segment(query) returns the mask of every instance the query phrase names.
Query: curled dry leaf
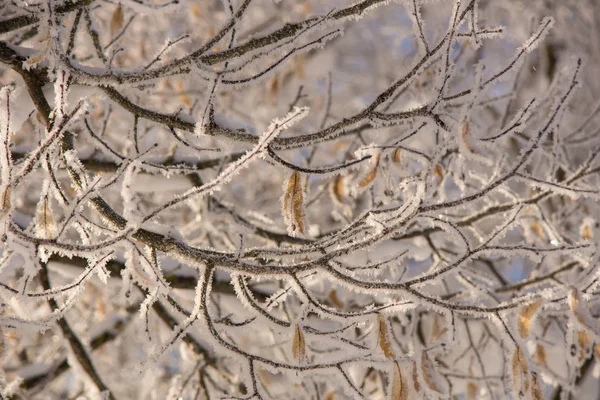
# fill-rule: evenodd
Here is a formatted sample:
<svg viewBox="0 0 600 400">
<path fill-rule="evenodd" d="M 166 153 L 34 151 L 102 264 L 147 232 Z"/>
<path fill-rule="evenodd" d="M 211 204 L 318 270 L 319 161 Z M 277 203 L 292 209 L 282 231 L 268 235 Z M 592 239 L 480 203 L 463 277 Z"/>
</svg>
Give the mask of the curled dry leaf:
<svg viewBox="0 0 600 400">
<path fill-rule="evenodd" d="M 529 334 L 531 329 L 531 325 L 536 312 L 542 304 L 542 299 L 538 299 L 538 300 L 534 302 L 522 307 L 519 313 L 518 318 L 518 330 L 521 338 L 526 338 Z"/>
<path fill-rule="evenodd" d="M 407 380 L 400 367 L 398 363 L 395 363 L 394 370 L 394 375 L 392 383 L 392 400 L 408 400 L 409 389 Z"/>
<path fill-rule="evenodd" d="M 401 161 L 401 150 L 402 149 L 398 148 L 394 151 L 392 158 L 393 162 L 398 163 L 402 162 Z"/>
<path fill-rule="evenodd" d="M 331 184 L 331 192 L 333 200 L 338 203 L 343 204 L 344 202 L 343 200 L 345 195 L 344 182 L 342 175 L 337 174 Z"/>
<path fill-rule="evenodd" d="M 524 353 L 520 347 L 517 347 L 513 355 L 512 362 L 512 366 L 513 382 L 514 388 L 517 393 L 526 393 L 529 389 L 528 368 Z"/>
<path fill-rule="evenodd" d="M 389 339 L 387 328 L 387 324 L 385 320 L 381 314 L 378 314 L 377 318 L 378 326 L 378 345 L 383 352 L 386 358 L 390 359 L 394 359 L 396 358 L 393 350 L 392 345 Z"/>
<path fill-rule="evenodd" d="M 117 34 L 123 26 L 124 22 L 124 13 L 121 5 L 119 3 L 119 5 L 115 10 L 112 15 L 110 23 L 110 32 L 112 37 L 116 36 Z"/>
<path fill-rule="evenodd" d="M 300 327 L 296 326 L 295 328 L 292 346 L 292 352 L 294 359 L 298 360 L 299 362 L 303 362 L 306 356 L 306 349 L 304 335 Z"/>
<path fill-rule="evenodd" d="M 287 183 L 282 203 L 284 218 L 288 226 L 288 231 L 290 235 L 294 235 L 297 233 L 305 233 L 306 229 L 306 220 L 304 208 L 304 196 L 300 173 L 296 171 L 294 171 Z"/>
<path fill-rule="evenodd" d="M 364 188 L 368 186 L 373 182 L 377 175 L 377 173 L 380 161 L 380 154 L 376 155 L 378 156 L 375 156 L 373 164 L 373 168 L 369 171 L 359 183 L 359 188 Z"/>
</svg>

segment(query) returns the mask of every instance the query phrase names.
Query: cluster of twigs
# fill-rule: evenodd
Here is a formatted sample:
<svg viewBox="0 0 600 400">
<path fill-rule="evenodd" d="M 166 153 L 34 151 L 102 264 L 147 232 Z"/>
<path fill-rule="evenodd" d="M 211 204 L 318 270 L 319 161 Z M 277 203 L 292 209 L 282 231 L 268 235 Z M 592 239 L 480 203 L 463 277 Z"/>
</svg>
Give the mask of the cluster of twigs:
<svg viewBox="0 0 600 400">
<path fill-rule="evenodd" d="M 257 6 L 250 0 L 226 3 L 221 26 L 199 44 L 186 34 L 170 40 L 154 56 L 136 57 L 133 46 L 142 42 L 147 22 L 140 22 L 140 8 L 157 20 L 185 5 L 52 0 L 29 6 L 14 1 L 2 6 L 0 58 L 12 83 L 2 87 L 0 208 L 3 240 L 0 278 L 5 361 L 2 395 L 17 398 L 80 390 L 56 381 L 73 367 L 84 389 L 116 398 L 141 396 L 149 385 L 157 396 L 196 398 L 452 398 L 541 398 L 574 392 L 600 351 L 596 307 L 599 282 L 595 241 L 600 143 L 593 130 L 596 112 L 579 124 L 569 108 L 581 82 L 581 61 L 572 61 L 542 94 L 524 90 L 522 71 L 530 67 L 527 59 L 551 28 L 552 18 L 545 19 L 503 64 L 484 56 L 488 43 L 506 32 L 480 15 L 478 0 L 454 1 L 444 33 L 427 26 L 419 0 L 385 6 L 381 0 L 366 0 L 306 16 L 272 29 L 251 27 Z M 416 51 L 382 89 L 355 109 L 334 95 L 336 71 L 328 74 L 322 97 L 305 93 L 300 83 L 291 103 L 283 99 L 284 69 L 298 60 L 304 62 L 340 45 L 342 32 L 363 23 L 380 6 L 402 8 L 410 18 Z M 147 376 L 138 384 L 118 380 L 119 358 L 141 375 L 168 363 L 168 353 L 178 358 L 177 372 L 152 382 Z M 88 298 L 90 289 L 109 312 L 98 313 Z M 59 330 L 64 340 L 54 344 L 43 332 Z M 237 102 L 258 103 L 255 108 L 235 112 Z M 41 350 L 65 346 L 68 358 Z M 45 364 L 35 373 L 26 373 L 26 366 Z M 288 83 L 313 79 L 300 73 Z M 109 14 L 103 29 L 97 20 Z M 87 317 L 99 329 L 82 322 Z"/>
</svg>

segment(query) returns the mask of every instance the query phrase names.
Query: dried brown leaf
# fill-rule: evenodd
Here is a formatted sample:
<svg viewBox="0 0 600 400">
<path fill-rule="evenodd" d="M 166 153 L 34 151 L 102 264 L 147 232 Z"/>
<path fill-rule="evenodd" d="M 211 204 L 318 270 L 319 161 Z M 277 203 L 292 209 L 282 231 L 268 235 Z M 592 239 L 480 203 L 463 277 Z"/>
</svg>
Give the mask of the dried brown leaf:
<svg viewBox="0 0 600 400">
<path fill-rule="evenodd" d="M 518 330 L 521 338 L 525 338 L 529 335 L 531 328 L 532 321 L 538 308 L 542 305 L 542 299 L 538 299 L 538 300 L 534 302 L 522 307 L 519 313 L 518 318 Z"/>
<path fill-rule="evenodd" d="M 298 232 L 301 233 L 305 233 L 306 229 L 306 220 L 304 208 L 304 197 L 300 173 L 295 170 L 289 179 L 283 198 L 283 212 L 291 234 Z"/>
<path fill-rule="evenodd" d="M 377 319 L 378 321 L 378 345 L 382 350 L 386 358 L 391 359 L 395 359 L 395 355 L 393 350 L 392 345 L 389 339 L 387 328 L 387 324 L 385 320 L 382 315 L 378 315 Z"/>
<path fill-rule="evenodd" d="M 334 179 L 331 186 L 331 192 L 333 196 L 333 199 L 339 203 L 344 203 L 343 199 L 345 195 L 344 185 L 344 181 L 342 176 L 338 174 Z"/>
<path fill-rule="evenodd" d="M 386 358 L 391 359 L 395 359 L 395 355 L 393 350 L 392 345 L 389 339 L 387 328 L 387 324 L 385 320 L 381 314 L 378 314 L 377 318 L 378 326 L 378 345 L 383 352 Z"/>
<path fill-rule="evenodd" d="M 408 396 L 409 392 L 408 384 L 406 378 L 401 369 L 398 363 L 395 363 L 394 374 L 392 385 L 392 400 L 408 400 Z"/>
<path fill-rule="evenodd" d="M 337 308 L 340 309 L 342 308 L 342 304 L 337 295 L 337 293 L 335 289 L 331 291 L 328 297 L 328 298 L 333 305 Z"/>
<path fill-rule="evenodd" d="M 593 342 L 589 334 L 583 330 L 579 330 L 577 333 L 577 337 L 579 348 L 580 348 L 579 361 L 581 361 L 585 359 L 591 346 Z"/>
<path fill-rule="evenodd" d="M 473 382 L 469 381 L 467 384 L 467 399 L 469 400 L 473 400 L 477 399 L 477 395 L 478 391 L 479 390 L 478 385 Z"/>
<path fill-rule="evenodd" d="M 461 136 L 466 148 L 471 152 L 473 153 L 474 151 L 472 146 L 469 140 L 469 137 L 471 133 L 470 126 L 468 122 L 464 122 L 462 125 Z"/>
<path fill-rule="evenodd" d="M 335 392 L 332 391 L 328 393 L 323 397 L 323 400 L 334 400 L 335 398 Z"/>
<path fill-rule="evenodd" d="M 52 211 L 50 207 L 49 201 L 47 196 L 44 196 L 39 207 L 37 215 L 37 224 L 38 234 L 42 237 L 49 238 L 54 235 L 54 223 L 52 215 Z"/>
<path fill-rule="evenodd" d="M 378 154 L 375 158 L 374 164 L 373 167 L 369 173 L 360 181 L 359 186 L 360 188 L 364 188 L 371 184 L 374 180 L 376 178 L 379 165 L 380 161 L 380 155 Z"/>
<path fill-rule="evenodd" d="M 392 158 L 393 162 L 398 163 L 402 162 L 401 161 L 401 150 L 402 149 L 398 148 L 394 151 Z"/>
<path fill-rule="evenodd" d="M 536 373 L 532 373 L 532 380 L 531 391 L 532 399 L 535 400 L 543 400 L 544 398 L 538 378 Z"/>
<path fill-rule="evenodd" d="M 257 372 L 262 384 L 268 387 L 269 386 L 273 383 L 273 380 L 272 376 L 270 372 L 262 368 L 257 368 Z"/>
<path fill-rule="evenodd" d="M 442 166 L 439 164 L 437 164 L 434 169 L 434 176 L 439 178 L 439 182 L 437 183 L 441 183 L 443 181 L 444 177 L 444 172 Z"/>
<path fill-rule="evenodd" d="M 110 25 L 110 32 L 112 37 L 116 36 L 118 34 L 120 30 L 123 26 L 124 20 L 124 14 L 123 9 L 121 5 L 119 5 L 114 11 L 111 18 Z"/>
<path fill-rule="evenodd" d="M 513 355 L 512 362 L 513 384 L 516 392 L 521 392 L 521 388 L 524 388 L 523 392 L 527 392 L 529 388 L 528 370 L 527 363 L 525 356 L 521 348 L 517 347 Z"/>
<path fill-rule="evenodd" d="M 10 186 L 6 186 L 2 191 L 0 194 L 0 211 L 5 211 L 10 209 L 11 203 L 11 188 Z"/>
<path fill-rule="evenodd" d="M 535 234 L 537 236 L 541 239 L 544 240 L 546 239 L 546 235 L 543 228 L 542 227 L 538 221 L 533 221 L 531 224 L 531 228 L 532 230 Z"/>
<path fill-rule="evenodd" d="M 292 346 L 292 353 L 294 358 L 300 362 L 304 361 L 306 354 L 306 348 L 305 344 L 304 335 L 302 331 L 299 326 L 296 326 L 295 329 Z"/>
<path fill-rule="evenodd" d="M 537 344 L 536 346 L 535 355 L 536 362 L 540 364 L 540 365 L 547 366 L 547 359 L 545 349 L 542 344 Z"/>
<path fill-rule="evenodd" d="M 589 223 L 586 222 L 582 227 L 581 231 L 581 235 L 582 239 L 586 240 L 590 240 L 593 239 L 593 233 L 592 228 Z"/>
</svg>

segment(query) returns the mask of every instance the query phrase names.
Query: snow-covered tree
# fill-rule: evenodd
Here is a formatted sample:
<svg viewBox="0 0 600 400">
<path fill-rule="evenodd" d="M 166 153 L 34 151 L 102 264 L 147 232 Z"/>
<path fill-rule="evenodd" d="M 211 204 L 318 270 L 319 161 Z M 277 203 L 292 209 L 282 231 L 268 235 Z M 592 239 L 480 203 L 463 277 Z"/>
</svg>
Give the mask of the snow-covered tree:
<svg viewBox="0 0 600 400">
<path fill-rule="evenodd" d="M 499 399 L 596 399 L 600 369 L 600 253 L 597 249 L 600 187 L 600 86 L 598 78 L 600 13 L 596 0 L 396 0 L 280 0 L 5 0 L 0 6 L 0 349 L 0 399 L 108 399 Z"/>
</svg>

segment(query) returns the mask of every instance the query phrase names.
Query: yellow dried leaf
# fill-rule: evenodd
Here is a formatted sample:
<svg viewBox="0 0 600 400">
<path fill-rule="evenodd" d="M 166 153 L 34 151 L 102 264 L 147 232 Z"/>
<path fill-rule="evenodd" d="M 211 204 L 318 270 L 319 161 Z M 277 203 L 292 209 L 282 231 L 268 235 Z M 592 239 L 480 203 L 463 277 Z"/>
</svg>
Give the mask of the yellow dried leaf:
<svg viewBox="0 0 600 400">
<path fill-rule="evenodd" d="M 328 297 L 328 298 L 333 305 L 337 308 L 340 309 L 342 308 L 342 304 L 338 297 L 335 289 L 331 291 Z"/>
<path fill-rule="evenodd" d="M 535 400 L 543 400 L 544 398 L 538 378 L 536 373 L 532 373 L 532 382 L 531 391 L 532 399 Z"/>
<path fill-rule="evenodd" d="M 395 363 L 394 375 L 392 383 L 392 400 L 408 400 L 408 395 L 409 391 L 408 384 L 406 378 L 402 372 L 398 363 Z"/>
<path fill-rule="evenodd" d="M 190 97 L 186 95 L 180 95 L 179 98 L 180 101 L 188 107 L 191 107 L 192 103 L 192 101 Z"/>
<path fill-rule="evenodd" d="M 439 164 L 437 164 L 434 169 L 434 175 L 435 177 L 439 177 L 439 183 L 441 183 L 443 181 L 444 177 L 444 172 L 442 166 Z"/>
<path fill-rule="evenodd" d="M 469 141 L 469 136 L 471 132 L 470 130 L 470 126 L 468 122 L 464 122 L 462 125 L 462 129 L 461 133 L 462 139 L 464 143 L 466 148 L 471 152 L 474 152 L 473 148 Z"/>
<path fill-rule="evenodd" d="M 537 221 L 533 221 L 531 225 L 531 228 L 534 233 L 541 239 L 545 240 L 546 238 L 546 236 L 544 230 L 541 225 Z"/>
<path fill-rule="evenodd" d="M 433 363 L 427 354 L 424 350 L 421 357 L 421 369 L 424 381 L 427 386 L 432 390 L 437 392 L 441 392 L 439 388 L 438 388 L 436 384 L 433 376 L 434 372 L 434 365 Z"/>
<path fill-rule="evenodd" d="M 518 330 L 521 338 L 525 338 L 529 335 L 531 328 L 531 324 L 537 310 L 542 304 L 542 299 L 538 299 L 538 300 L 534 302 L 522 307 L 519 313 L 518 318 Z"/>
<path fill-rule="evenodd" d="M 600 359 L 600 344 L 596 344 L 595 347 L 595 351 L 596 357 L 599 357 Z"/>
<path fill-rule="evenodd" d="M 568 303 L 571 310 L 571 311 L 575 313 L 579 304 L 580 299 L 578 294 L 577 289 L 573 288 L 570 292 Z"/>
<path fill-rule="evenodd" d="M 191 12 L 192 16 L 196 19 L 198 19 L 201 17 L 202 13 L 202 8 L 197 4 L 193 4 L 191 7 Z"/>
<path fill-rule="evenodd" d="M 54 222 L 52 216 L 52 211 L 47 197 L 45 195 L 39 207 L 37 215 L 37 225 L 38 233 L 41 237 L 50 238 L 54 235 Z"/>
<path fill-rule="evenodd" d="M 382 315 L 378 314 L 377 318 L 378 326 L 378 345 L 383 352 L 386 358 L 391 359 L 395 359 L 395 355 L 393 351 L 392 345 L 389 339 L 387 328 L 387 324 L 385 320 Z"/>
<path fill-rule="evenodd" d="M 288 224 L 288 232 L 293 235 L 297 232 L 301 233 L 305 233 L 306 229 L 306 224 L 304 208 L 304 197 L 300 173 L 294 171 L 288 181 L 284 196 L 283 197 L 283 210 L 284 218 Z"/>
<path fill-rule="evenodd" d="M 331 186 L 331 190 L 333 197 L 333 199 L 339 203 L 343 203 L 343 199 L 345 194 L 343 177 L 342 176 L 338 174 L 334 179 Z"/>
<path fill-rule="evenodd" d="M 479 389 L 477 385 L 473 382 L 468 382 L 467 385 L 467 399 L 469 400 L 473 400 L 477 399 L 477 394 Z"/>
<path fill-rule="evenodd" d="M 547 366 L 547 359 L 545 349 L 542 344 L 538 344 L 536 345 L 535 356 L 536 362 L 541 365 L 546 366 Z"/>
<path fill-rule="evenodd" d="M 331 391 L 333 392 L 329 392 L 324 396 L 323 400 L 334 400 L 335 398 L 335 392 Z"/>
<path fill-rule="evenodd" d="M 104 303 L 101 297 L 98 297 L 98 299 L 96 303 L 97 305 L 97 312 L 103 319 L 106 315 L 106 311 Z"/>
<path fill-rule="evenodd" d="M 306 354 L 306 349 L 305 344 L 304 335 L 302 331 L 299 326 L 296 326 L 295 329 L 292 346 L 292 353 L 294 358 L 300 362 L 304 361 Z"/>
<path fill-rule="evenodd" d="M 263 385 L 267 386 L 272 385 L 273 381 L 271 373 L 266 370 L 262 368 L 257 368 L 258 375 Z"/>
<path fill-rule="evenodd" d="M 513 355 L 512 362 L 513 383 L 516 392 L 521 392 L 521 388 L 524 388 L 523 392 L 527 392 L 529 388 L 528 371 L 527 362 L 524 354 L 520 347 L 517 347 Z"/>
<path fill-rule="evenodd" d="M 10 186 L 6 186 L 2 191 L 0 194 L 0 211 L 6 211 L 10 209 L 11 203 L 11 188 Z"/>
<path fill-rule="evenodd" d="M 592 344 L 592 340 L 588 333 L 582 330 L 579 330 L 577 334 L 578 342 L 580 348 L 579 361 L 581 361 L 586 358 L 586 355 L 589 349 L 589 348 Z"/>
<path fill-rule="evenodd" d="M 380 161 L 380 155 L 378 154 L 375 158 L 374 165 L 371 171 L 360 181 L 359 186 L 360 188 L 364 188 L 371 184 L 374 180 L 376 177 Z"/>
<path fill-rule="evenodd" d="M 583 226 L 581 230 L 581 235 L 582 239 L 586 240 L 590 240 L 593 239 L 593 232 L 591 227 L 589 223 L 586 222 Z"/>
<path fill-rule="evenodd" d="M 120 4 L 115 10 L 112 15 L 110 23 L 110 30 L 111 36 L 115 37 L 117 33 L 118 34 L 120 30 L 123 26 L 124 20 L 124 13 L 122 8 Z"/>
<path fill-rule="evenodd" d="M 402 149 L 398 148 L 394 151 L 392 159 L 394 161 L 392 162 L 399 163 L 401 162 L 401 150 Z"/>
</svg>

